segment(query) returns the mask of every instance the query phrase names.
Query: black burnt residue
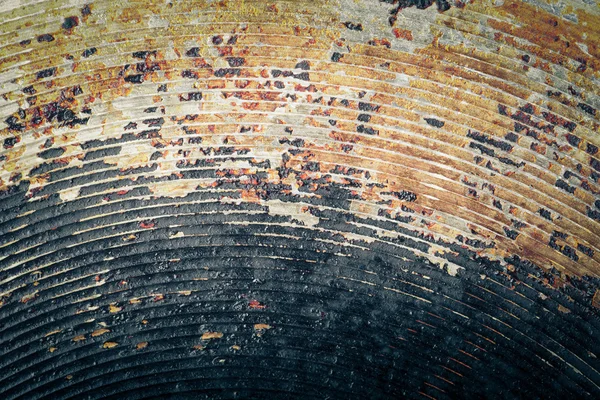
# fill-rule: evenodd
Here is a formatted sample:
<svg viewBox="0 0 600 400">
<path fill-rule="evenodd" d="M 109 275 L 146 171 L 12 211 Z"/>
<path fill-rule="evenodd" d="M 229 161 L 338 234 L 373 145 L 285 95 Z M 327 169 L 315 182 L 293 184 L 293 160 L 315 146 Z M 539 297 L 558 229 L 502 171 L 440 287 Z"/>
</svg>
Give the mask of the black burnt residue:
<svg viewBox="0 0 600 400">
<path fill-rule="evenodd" d="M 358 106 L 359 110 L 367 112 L 376 112 L 378 111 L 380 107 L 379 105 L 375 105 L 368 103 L 363 102 L 359 102 Z"/>
<path fill-rule="evenodd" d="M 440 12 L 444 12 L 451 8 L 450 3 L 446 0 L 379 0 L 383 2 L 390 4 L 396 5 L 396 7 L 390 11 L 389 24 L 393 27 L 397 19 L 399 14 L 402 10 L 407 8 L 414 7 L 421 10 L 427 9 L 435 3 L 438 11 Z"/>
<path fill-rule="evenodd" d="M 291 140 L 287 138 L 282 138 L 278 140 L 280 144 L 289 144 L 293 146 L 298 147 L 300 148 L 305 146 L 305 142 L 304 139 L 299 139 L 301 138 Z M 331 172 L 335 172 L 338 170 L 335 170 Z"/>
<path fill-rule="evenodd" d="M 597 210 L 592 209 L 588 207 L 587 208 L 587 213 L 588 217 L 594 220 L 600 221 L 600 212 Z"/>
<path fill-rule="evenodd" d="M 359 114 L 357 118 L 357 120 L 361 122 L 365 122 L 365 123 L 370 121 L 371 117 L 369 114 Z"/>
<path fill-rule="evenodd" d="M 97 53 L 97 49 L 94 47 L 87 49 L 82 52 L 82 56 L 85 58 L 89 57 Z"/>
<path fill-rule="evenodd" d="M 23 93 L 31 95 L 35 94 L 38 92 L 32 87 L 34 86 L 28 86 L 22 89 L 22 91 Z"/>
<path fill-rule="evenodd" d="M 35 115 L 33 119 L 38 119 L 37 123 L 42 123 L 42 116 L 46 121 L 51 122 L 57 121 L 60 126 L 64 126 L 73 127 L 77 125 L 85 125 L 89 122 L 89 117 L 81 118 L 77 116 L 73 110 L 67 108 L 56 102 L 51 102 L 33 110 L 34 115 Z"/>
<path fill-rule="evenodd" d="M 598 111 L 594 108 L 584 103 L 578 103 L 578 107 L 582 110 L 588 114 L 592 116 L 596 116 L 597 112 Z"/>
<path fill-rule="evenodd" d="M 505 136 L 505 140 L 506 139 L 512 142 L 516 143 L 518 140 L 519 136 L 512 132 L 508 132 Z"/>
<path fill-rule="evenodd" d="M 509 116 L 508 110 L 507 106 L 506 106 L 502 104 L 498 104 L 498 110 L 499 114 L 506 116 Z"/>
<path fill-rule="evenodd" d="M 181 76 L 184 78 L 197 79 L 199 78 L 199 76 L 195 71 L 189 70 L 185 70 L 181 72 Z"/>
<path fill-rule="evenodd" d="M 231 78 L 229 77 L 239 76 L 241 72 L 242 71 L 238 68 L 221 68 L 214 71 L 214 76 L 217 77 L 223 78 L 224 77 Z"/>
<path fill-rule="evenodd" d="M 534 114 L 535 112 L 535 110 L 532 104 L 528 103 L 518 108 L 520 109 L 520 110 L 528 114 Z"/>
<path fill-rule="evenodd" d="M 310 77 L 308 72 L 301 72 L 303 73 L 293 74 L 294 78 L 305 81 L 310 81 Z"/>
<path fill-rule="evenodd" d="M 0 376 L 21 376 L 21 385 L 5 389 L 6 398 L 35 397 L 38 392 L 59 400 L 87 396 L 95 398 L 137 398 L 151 376 L 154 398 L 173 398 L 173 388 L 184 379 L 189 398 L 263 398 L 266 391 L 221 387 L 233 373 L 226 366 L 235 364 L 235 382 L 266 382 L 269 395 L 278 397 L 282 383 L 269 384 L 275 371 L 303 370 L 297 398 L 420 398 L 424 377 L 440 376 L 434 383 L 445 391 L 436 398 L 465 399 L 495 398 L 499 387 L 485 382 L 502 382 L 502 390 L 532 398 L 562 399 L 581 386 L 591 394 L 599 392 L 586 377 L 595 378 L 594 359 L 590 352 L 598 319 L 590 302 L 599 283 L 596 278 L 564 279 L 558 271 L 543 268 L 514 256 L 496 262 L 476 253 L 494 244 L 461 236 L 452 244 L 402 225 L 417 221 L 415 210 L 401 208 L 410 215 L 378 209 L 377 217 L 358 217 L 350 211 L 351 193 L 344 186 L 328 183 L 328 175 L 305 180 L 306 188 L 318 185 L 317 196 L 303 198 L 309 215 L 319 218 L 319 229 L 298 229 L 293 215 L 270 215 L 264 204 L 220 201 L 224 198 L 240 199 L 240 191 L 256 190 L 257 198 L 291 202 L 301 200 L 283 193 L 292 189 L 286 184 L 269 184 L 259 172 L 244 176 L 258 183 L 239 182 L 237 171 L 219 168 L 218 192 L 198 187 L 184 199 L 156 196 L 145 186 L 180 179 L 216 177 L 202 168 L 214 166 L 217 160 L 181 160 L 181 174 L 108 180 L 117 176 L 99 161 L 109 142 L 95 143 L 84 171 L 73 170 L 72 182 L 61 183 L 68 176 L 57 174 L 56 186 L 42 193 L 49 196 L 45 203 L 25 201 L 8 215 L 26 214 L 23 220 L 5 220 L 0 232 L 10 248 L 0 248 L 1 262 L 19 265 L 7 287 L 14 292 L 0 309 L 0 317 L 15 329 L 6 331 Z M 445 249 L 437 256 L 461 268 L 456 276 L 419 254 L 430 252 L 432 243 Z M 84 184 L 80 198 L 63 203 L 53 191 Z M 356 238 L 346 239 L 343 232 L 371 238 L 377 230 L 393 231 L 399 236 L 367 243 Z M 46 277 L 37 281 L 33 298 L 30 272 L 40 261 L 50 266 Z M 23 187 L 3 191 L 1 204 L 23 194 Z M 235 147 L 205 149 L 207 154 L 232 155 Z M 154 172 L 156 165 L 127 170 L 125 174 Z M 80 295 L 88 298 L 82 307 L 76 301 L 78 289 L 93 286 Z M 280 168 L 281 176 L 300 175 L 300 169 Z M 322 168 L 316 163 L 306 163 L 302 169 L 317 172 Z M 28 366 L 21 366 L 23 348 L 30 352 Z M 219 384 L 217 392 L 206 386 L 211 380 Z M 571 364 L 581 372 L 568 375 L 556 372 L 572 371 Z M 539 381 L 553 382 L 552 393 Z M 198 203 L 208 212 L 198 216 Z M 44 222 L 50 216 L 57 229 Z M 563 247 L 561 251 L 573 257 L 572 250 Z M 91 328 L 90 319 L 103 323 Z M 45 310 L 52 312 L 53 319 L 46 319 Z M 92 330 L 107 326 L 108 332 Z M 89 294 L 103 293 L 97 300 Z M 563 246 L 558 235 L 554 244 Z M 266 368 L 257 367 L 264 358 Z"/>
<path fill-rule="evenodd" d="M 438 128 L 442 128 L 445 124 L 445 122 L 432 118 L 425 118 L 426 123 L 430 125 Z"/>
<path fill-rule="evenodd" d="M 124 79 L 125 81 L 130 83 L 139 84 L 143 83 L 144 79 L 143 78 L 143 74 L 138 74 L 134 75 L 126 76 Z"/>
<path fill-rule="evenodd" d="M 84 161 L 96 160 L 97 159 L 101 160 L 105 158 L 118 155 L 121 151 L 121 147 L 108 147 L 103 149 L 91 151 L 87 152 L 84 157 Z"/>
<path fill-rule="evenodd" d="M 571 94 L 571 96 L 573 96 L 581 98 L 581 92 L 579 92 L 572 86 L 570 84 L 568 88 L 567 88 Z"/>
<path fill-rule="evenodd" d="M 542 112 L 542 114 L 545 120 L 551 123 L 551 124 L 560 126 L 566 129 L 570 132 L 573 132 L 577 126 L 576 123 L 567 120 L 555 114 L 548 112 Z"/>
<path fill-rule="evenodd" d="M 356 127 L 356 131 L 359 133 L 364 133 L 370 135 L 378 135 L 379 133 L 379 131 L 374 129 L 370 127 L 367 127 L 363 125 L 359 125 Z"/>
<path fill-rule="evenodd" d="M 575 192 L 576 188 L 571 186 L 566 182 L 561 179 L 558 179 L 555 184 L 555 186 L 567 192 L 572 194 Z"/>
<path fill-rule="evenodd" d="M 569 144 L 575 147 L 578 147 L 581 142 L 581 140 L 580 138 L 576 136 L 571 134 L 567 134 L 566 137 Z"/>
<path fill-rule="evenodd" d="M 14 132 L 21 132 L 25 130 L 25 125 L 19 121 L 19 120 L 15 115 L 8 117 L 5 121 L 5 122 L 8 126 L 8 130 Z"/>
<path fill-rule="evenodd" d="M 336 62 L 337 62 L 342 58 L 342 54 L 339 53 L 339 52 L 335 52 L 332 54 L 331 61 Z"/>
<path fill-rule="evenodd" d="M 414 217 L 410 216 L 399 215 L 399 214 L 394 216 L 390 215 L 392 214 L 390 210 L 387 210 L 381 209 L 379 210 L 378 211 L 378 216 L 383 217 L 394 220 L 395 221 L 403 223 L 411 223 L 415 221 L 416 220 Z"/>
<path fill-rule="evenodd" d="M 36 79 L 41 79 L 53 76 L 56 72 L 56 67 L 51 68 L 47 69 L 38 72 L 36 76 L 38 78 Z"/>
<path fill-rule="evenodd" d="M 495 243 L 494 242 L 488 243 L 485 242 L 477 239 L 473 239 L 466 237 L 462 235 L 457 235 L 456 240 L 468 246 L 481 249 L 493 248 L 495 247 Z"/>
<path fill-rule="evenodd" d="M 19 139 L 15 137 L 10 137 L 5 139 L 4 138 L 3 147 L 5 149 L 9 149 L 14 147 L 19 141 Z"/>
<path fill-rule="evenodd" d="M 540 208 L 538 211 L 539 215 L 548 220 L 550 221 L 554 220 L 552 218 L 551 212 L 543 208 Z"/>
<path fill-rule="evenodd" d="M 492 138 L 487 135 L 474 131 L 469 130 L 466 137 L 472 138 L 479 142 L 489 144 L 506 152 L 511 152 L 513 148 L 512 145 L 503 141 Z"/>
<path fill-rule="evenodd" d="M 65 17 L 63 24 L 62 23 L 62 28 L 66 30 L 70 30 L 75 27 L 79 25 L 79 18 L 76 16 L 71 16 L 66 18 Z"/>
<path fill-rule="evenodd" d="M 344 22 L 343 25 L 348 29 L 356 31 L 362 31 L 363 29 L 363 28 L 362 24 L 358 23 L 348 22 Z"/>
<path fill-rule="evenodd" d="M 230 67 L 239 67 L 245 64 L 245 59 L 241 57 L 229 57 L 226 59 Z"/>
<path fill-rule="evenodd" d="M 160 117 L 161 118 L 155 118 L 143 120 L 142 122 L 150 127 L 161 126 L 165 123 L 164 118 Z"/>
<path fill-rule="evenodd" d="M 564 178 L 566 179 L 575 178 L 579 180 L 582 178 L 568 170 L 566 170 L 563 174 Z"/>
<path fill-rule="evenodd" d="M 566 244 L 562 245 L 557 244 L 557 236 L 553 235 L 550 239 L 548 245 L 552 248 L 560 252 L 569 258 L 574 261 L 578 261 L 579 257 L 574 249 Z"/>
<path fill-rule="evenodd" d="M 493 157 L 495 156 L 495 152 L 494 150 L 474 142 L 470 142 L 469 145 L 469 147 L 473 148 L 478 150 L 483 154 Z"/>
<path fill-rule="evenodd" d="M 518 168 L 525 166 L 525 162 L 521 161 L 517 162 L 507 157 L 498 155 L 494 149 L 482 145 L 482 144 L 475 142 L 470 142 L 468 147 L 479 150 L 483 154 L 492 157 L 505 164 Z M 479 142 L 489 144 L 502 150 L 508 152 L 512 151 L 513 146 L 509 143 L 491 138 L 486 135 L 470 130 L 467 136 L 474 139 Z M 474 160 L 478 163 L 484 160 L 482 158 L 477 156 Z M 486 166 L 491 169 L 496 170 L 489 162 Z"/>
<path fill-rule="evenodd" d="M 182 101 L 201 101 L 203 97 L 202 93 L 200 92 L 191 92 L 186 95 L 188 96 L 181 95 L 179 96 L 179 100 Z"/>
<path fill-rule="evenodd" d="M 201 51 L 199 47 L 193 47 L 186 51 L 185 55 L 188 57 L 200 57 L 201 55 Z"/>
<path fill-rule="evenodd" d="M 294 68 L 304 70 L 310 70 L 310 62 L 306 60 L 302 60 L 296 64 Z"/>
<path fill-rule="evenodd" d="M 147 73 L 148 72 L 152 72 L 160 70 L 160 65 L 157 63 L 151 63 L 147 61 L 145 62 L 141 62 L 136 64 L 136 71 L 139 72 Z"/>
<path fill-rule="evenodd" d="M 577 246 L 577 250 L 591 258 L 593 257 L 595 253 L 594 252 L 591 248 L 586 246 L 582 244 L 578 244 Z"/>
<path fill-rule="evenodd" d="M 43 34 L 37 37 L 37 41 L 41 43 L 44 42 L 51 42 L 55 40 L 54 36 L 53 36 L 50 34 Z"/>
<path fill-rule="evenodd" d="M 511 221 L 513 225 L 517 230 L 521 230 L 522 228 L 526 227 L 526 224 L 521 221 L 515 219 L 511 219 Z"/>
<path fill-rule="evenodd" d="M 65 149 L 61 148 L 52 148 L 38 153 L 38 156 L 44 159 L 51 159 L 60 157 L 65 151 Z"/>
<path fill-rule="evenodd" d="M 315 172 L 320 170 L 320 164 L 317 162 L 308 162 L 303 165 L 302 169 L 306 171 L 310 171 Z"/>
<path fill-rule="evenodd" d="M 391 194 L 400 200 L 409 202 L 413 202 L 416 201 L 417 197 L 415 193 L 409 191 L 403 190 L 399 191 L 395 191 L 390 193 Z"/>
<path fill-rule="evenodd" d="M 572 133 L 576 127 L 575 123 L 567 120 L 555 114 L 544 111 L 541 113 L 545 121 L 536 121 L 536 109 L 532 104 L 528 103 L 523 106 L 513 113 L 509 112 L 508 106 L 498 104 L 498 114 L 509 117 L 514 120 L 514 131 L 541 140 L 540 132 L 556 136 L 555 127 L 558 126 L 566 129 Z"/>
<path fill-rule="evenodd" d="M 152 55 L 152 56 L 156 56 L 157 52 L 155 50 L 153 51 L 137 51 L 132 53 L 132 56 L 135 58 L 141 59 L 145 59 Z"/>
</svg>

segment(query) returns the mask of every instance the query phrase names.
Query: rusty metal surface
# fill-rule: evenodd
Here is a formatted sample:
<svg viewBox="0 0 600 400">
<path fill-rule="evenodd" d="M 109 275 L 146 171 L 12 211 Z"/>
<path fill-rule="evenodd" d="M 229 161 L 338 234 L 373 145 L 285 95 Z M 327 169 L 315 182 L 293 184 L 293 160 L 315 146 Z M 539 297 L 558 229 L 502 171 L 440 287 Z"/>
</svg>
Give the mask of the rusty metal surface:
<svg viewBox="0 0 600 400">
<path fill-rule="evenodd" d="M 600 398 L 600 151 L 600 9 L 596 0 L 453 0 L 222 0 L 166 1 L 0 0 L 0 269 L 0 391 L 2 399 L 283 398 Z"/>
</svg>

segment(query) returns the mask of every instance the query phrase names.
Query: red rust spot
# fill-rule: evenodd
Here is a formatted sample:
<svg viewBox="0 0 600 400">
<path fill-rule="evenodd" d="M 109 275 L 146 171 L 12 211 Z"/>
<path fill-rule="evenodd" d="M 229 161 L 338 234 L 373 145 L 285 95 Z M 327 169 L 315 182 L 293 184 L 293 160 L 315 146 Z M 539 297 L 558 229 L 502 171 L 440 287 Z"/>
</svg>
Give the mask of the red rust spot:
<svg viewBox="0 0 600 400">
<path fill-rule="evenodd" d="M 396 38 L 400 39 L 404 39 L 410 41 L 414 40 L 413 39 L 412 33 L 410 30 L 398 28 L 393 28 L 393 32 Z"/>
<path fill-rule="evenodd" d="M 255 300 L 251 300 L 249 303 L 249 308 L 254 309 L 264 309 L 267 307 L 259 302 L 260 301 Z"/>
</svg>

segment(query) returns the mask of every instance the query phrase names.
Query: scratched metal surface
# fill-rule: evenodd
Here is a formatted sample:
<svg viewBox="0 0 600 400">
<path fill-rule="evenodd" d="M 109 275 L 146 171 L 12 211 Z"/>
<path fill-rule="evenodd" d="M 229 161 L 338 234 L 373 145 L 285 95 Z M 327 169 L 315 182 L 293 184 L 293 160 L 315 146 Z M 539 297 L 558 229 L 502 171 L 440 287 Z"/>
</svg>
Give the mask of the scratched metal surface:
<svg viewBox="0 0 600 400">
<path fill-rule="evenodd" d="M 127 0 L 0 0 L 0 395 L 1 399 L 398 398 L 423 399 L 537 398 L 600 398 L 600 152 L 600 7 L 595 0 L 287 0 L 189 1 Z"/>
</svg>

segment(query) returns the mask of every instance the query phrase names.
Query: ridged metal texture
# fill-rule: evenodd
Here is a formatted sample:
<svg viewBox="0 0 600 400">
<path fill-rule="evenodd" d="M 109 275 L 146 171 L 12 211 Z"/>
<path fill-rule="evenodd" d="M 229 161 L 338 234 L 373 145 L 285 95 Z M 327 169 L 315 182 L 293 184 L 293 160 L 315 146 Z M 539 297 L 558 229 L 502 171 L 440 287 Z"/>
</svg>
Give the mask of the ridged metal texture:
<svg viewBox="0 0 600 400">
<path fill-rule="evenodd" d="M 468 1 L 424 0 L 53 1 L 1 0 L 0 5 L 0 399 L 298 398 L 361 399 L 600 398 L 600 195 L 600 10 L 595 0 Z"/>
</svg>

